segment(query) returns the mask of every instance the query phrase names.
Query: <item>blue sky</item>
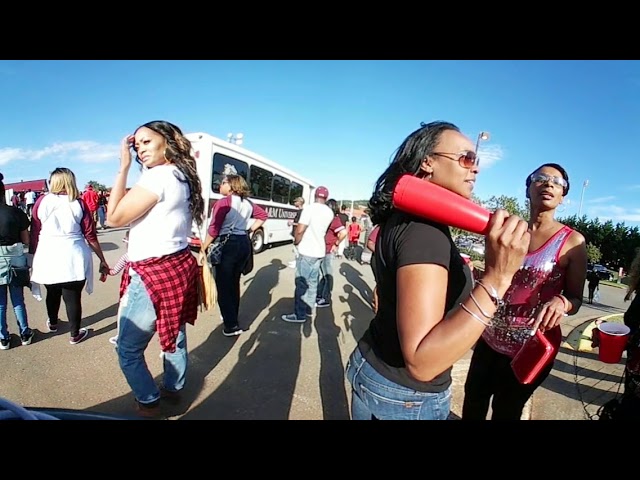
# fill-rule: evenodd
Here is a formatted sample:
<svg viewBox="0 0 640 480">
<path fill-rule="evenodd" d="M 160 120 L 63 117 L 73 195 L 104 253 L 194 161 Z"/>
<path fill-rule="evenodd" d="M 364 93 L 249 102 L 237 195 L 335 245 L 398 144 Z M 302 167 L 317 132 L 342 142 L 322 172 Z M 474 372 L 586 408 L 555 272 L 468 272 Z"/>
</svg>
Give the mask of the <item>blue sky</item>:
<svg viewBox="0 0 640 480">
<path fill-rule="evenodd" d="M 0 61 L 0 167 L 6 183 L 47 177 L 57 165 L 73 169 L 81 186 L 92 179 L 110 186 L 118 169 L 118 144 L 123 136 L 149 120 L 164 119 L 179 125 L 185 133 L 202 131 L 225 139 L 228 132 L 244 133 L 246 147 L 328 187 L 335 198 L 369 198 L 374 182 L 387 166 L 396 148 L 421 121 L 446 120 L 454 123 L 475 140 L 479 131 L 490 131 L 490 140 L 480 145 L 481 169 L 474 193 L 483 199 L 501 195 L 516 196 L 523 205 L 525 176 L 543 162 L 558 162 L 568 170 L 572 188 L 558 216 L 578 214 L 583 182 L 587 179 L 582 211 L 590 218 L 610 219 L 631 226 L 640 225 L 640 170 L 635 154 L 640 127 L 640 61 L 132 61 L 51 61 Z"/>
</svg>

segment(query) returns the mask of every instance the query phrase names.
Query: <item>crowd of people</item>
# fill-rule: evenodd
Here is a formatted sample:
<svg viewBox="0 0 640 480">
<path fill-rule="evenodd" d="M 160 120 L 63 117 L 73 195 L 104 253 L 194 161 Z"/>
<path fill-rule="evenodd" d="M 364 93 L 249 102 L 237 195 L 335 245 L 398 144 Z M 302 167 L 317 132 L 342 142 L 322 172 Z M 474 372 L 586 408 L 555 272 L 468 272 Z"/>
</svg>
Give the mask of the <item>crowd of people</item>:
<svg viewBox="0 0 640 480">
<path fill-rule="evenodd" d="M 486 419 L 490 406 L 493 419 L 520 419 L 525 403 L 551 372 L 562 339 L 561 320 L 580 311 L 587 274 L 587 255 L 584 235 L 554 219 L 557 210 L 570 190 L 570 178 L 563 165 L 544 162 L 523 178 L 530 210 L 528 221 L 499 209 L 492 214 L 485 240 L 485 265 L 480 276 L 454 243 L 448 225 L 396 209 L 391 199 L 398 181 L 406 174 L 442 187 L 469 200 L 481 169 L 474 143 L 450 122 L 431 122 L 410 133 L 376 183 L 369 205 L 374 229 L 363 232 L 362 224 L 332 197 L 325 185 L 315 189 L 313 201 L 294 200 L 299 212 L 291 222 L 294 251 L 293 309 L 280 317 L 288 323 L 306 323 L 316 308 L 331 308 L 335 258 L 359 259 L 362 234 L 375 281 L 372 320 L 350 355 L 344 372 L 351 389 L 351 419 L 448 419 L 450 411 L 453 364 L 473 349 L 465 390 L 462 420 Z M 140 126 L 121 140 L 119 168 L 110 191 L 96 192 L 90 184 L 80 193 L 74 172 L 61 166 L 51 173 L 48 193 L 39 196 L 24 210 L 18 205 L 0 205 L 0 337 L 0 349 L 10 348 L 6 311 L 9 292 L 23 345 L 29 345 L 33 338 L 24 301 L 24 288 L 29 287 L 37 297 L 44 285 L 48 332 L 57 333 L 61 301 L 65 303 L 71 346 L 80 343 L 90 334 L 82 325 L 82 292 L 93 293 L 95 276 L 121 275 L 116 335 L 109 339 L 116 346 L 119 368 L 131 389 L 139 415 L 154 418 L 160 414 L 162 401 L 179 402 L 186 383 L 189 362 L 187 324 L 194 324 L 198 315 L 200 267 L 188 244 L 192 223 L 202 226 L 207 213 L 191 145 L 177 125 L 155 120 Z M 251 200 L 250 188 L 243 176 L 228 171 L 220 182 L 221 199 L 214 204 L 202 243 L 215 276 L 218 307 L 225 337 L 237 337 L 247 330 L 240 320 L 240 278 L 253 270 L 252 234 L 268 219 L 265 210 Z M 523 383 L 513 370 L 513 360 L 534 335 L 541 335 L 554 347 L 554 356 L 530 382 Z M 97 236 L 97 227 L 127 227 L 126 252 L 114 267 L 108 265 Z M 164 377 L 157 386 L 143 356 L 156 332 L 162 351 Z M 127 181 L 134 157 L 143 172 L 134 186 L 128 190 Z M 589 303 L 598 285 L 589 279 Z M 93 253 L 99 259 L 99 272 L 93 272 Z M 639 288 L 637 280 L 627 298 Z"/>
</svg>

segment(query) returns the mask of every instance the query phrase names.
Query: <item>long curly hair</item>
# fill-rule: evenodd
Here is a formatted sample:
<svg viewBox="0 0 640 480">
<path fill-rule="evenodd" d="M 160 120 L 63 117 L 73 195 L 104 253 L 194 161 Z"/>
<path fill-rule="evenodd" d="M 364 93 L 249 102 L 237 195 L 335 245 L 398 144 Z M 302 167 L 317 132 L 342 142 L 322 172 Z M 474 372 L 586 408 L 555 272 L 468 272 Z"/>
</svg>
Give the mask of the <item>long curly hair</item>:
<svg viewBox="0 0 640 480">
<path fill-rule="evenodd" d="M 200 227 L 203 223 L 204 203 L 201 184 L 197 171 L 195 158 L 191 155 L 192 147 L 191 142 L 184 136 L 180 128 L 170 122 L 164 121 L 151 121 L 137 128 L 136 132 L 141 128 L 145 127 L 163 136 L 167 145 L 165 153 L 165 158 L 170 162 L 176 166 L 185 177 L 190 190 L 189 207 L 192 217 Z M 136 153 L 136 162 L 142 165 L 142 162 Z"/>
<path fill-rule="evenodd" d="M 392 200 L 393 192 L 398 181 L 404 174 L 418 175 L 422 163 L 434 150 L 442 133 L 447 130 L 461 131 L 458 127 L 452 123 L 441 121 L 435 121 L 427 124 L 421 122 L 421 127 L 413 132 L 407 137 L 396 151 L 394 158 L 389 166 L 376 182 L 373 193 L 369 201 L 370 216 L 374 225 L 383 224 L 389 217 L 393 210 Z"/>
</svg>

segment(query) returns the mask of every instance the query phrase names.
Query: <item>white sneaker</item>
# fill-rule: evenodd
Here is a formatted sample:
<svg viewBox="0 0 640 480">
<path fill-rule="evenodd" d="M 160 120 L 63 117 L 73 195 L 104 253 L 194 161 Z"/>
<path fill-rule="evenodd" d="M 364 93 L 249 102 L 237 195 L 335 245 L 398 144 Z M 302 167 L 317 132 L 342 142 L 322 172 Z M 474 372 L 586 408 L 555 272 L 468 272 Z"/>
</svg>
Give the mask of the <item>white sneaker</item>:
<svg viewBox="0 0 640 480">
<path fill-rule="evenodd" d="M 298 319 L 294 312 L 293 314 L 282 315 L 281 318 L 285 321 L 291 323 L 303 323 L 306 321 L 306 317 L 305 319 Z"/>
<path fill-rule="evenodd" d="M 292 262 L 288 262 L 288 267 L 291 268 L 296 268 L 296 261 L 290 261 Z"/>
</svg>

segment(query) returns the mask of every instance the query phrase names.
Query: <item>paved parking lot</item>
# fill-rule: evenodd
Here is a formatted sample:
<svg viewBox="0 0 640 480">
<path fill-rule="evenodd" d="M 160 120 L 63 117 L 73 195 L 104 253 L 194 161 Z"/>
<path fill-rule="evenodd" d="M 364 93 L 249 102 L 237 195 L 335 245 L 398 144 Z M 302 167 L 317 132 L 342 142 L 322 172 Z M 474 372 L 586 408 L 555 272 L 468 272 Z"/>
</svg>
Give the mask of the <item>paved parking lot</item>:
<svg viewBox="0 0 640 480">
<path fill-rule="evenodd" d="M 373 278 L 370 267 L 345 260 L 336 262 L 333 308 L 319 309 L 311 320 L 302 325 L 283 322 L 279 317 L 293 310 L 294 270 L 285 266 L 293 257 L 291 245 L 269 248 L 255 257 L 255 269 L 241 284 L 242 293 L 240 323 L 250 331 L 236 338 L 224 338 L 218 311 L 201 313 L 194 327 L 188 326 L 188 346 L 190 353 L 190 367 L 183 402 L 167 414 L 173 419 L 349 419 L 349 401 L 343 367 L 356 342 L 372 318 L 371 301 Z M 57 334 L 45 333 L 46 310 L 44 304 L 27 295 L 27 306 L 30 323 L 37 334 L 31 346 L 20 346 L 12 310 L 8 314 L 10 329 L 14 335 L 11 349 L 0 352 L 0 392 L 4 398 L 28 406 L 78 409 L 125 415 L 133 414 L 133 398 L 118 366 L 115 351 L 107 339 L 115 333 L 119 277 L 110 277 L 105 283 L 95 282 L 95 293 L 83 297 L 83 326 L 90 328 L 90 338 L 77 345 L 70 346 L 64 306 L 60 315 L 63 322 Z M 532 402 L 531 418 L 586 418 L 584 402 L 590 412 L 614 393 L 620 365 L 610 366 L 597 361 L 596 353 L 575 353 L 571 348 L 563 347 L 554 370 Z M 596 316 L 623 312 L 627 305 L 622 300 L 625 291 L 603 286 L 602 305 L 584 305 L 578 316 L 568 318 L 563 328 L 565 335 Z M 99 234 L 108 261 L 113 265 L 124 251 L 123 229 L 110 229 Z M 454 366 L 453 418 L 460 414 L 463 387 L 470 352 Z M 161 375 L 161 362 L 158 341 L 154 338 L 145 356 L 153 374 Z"/>
</svg>

